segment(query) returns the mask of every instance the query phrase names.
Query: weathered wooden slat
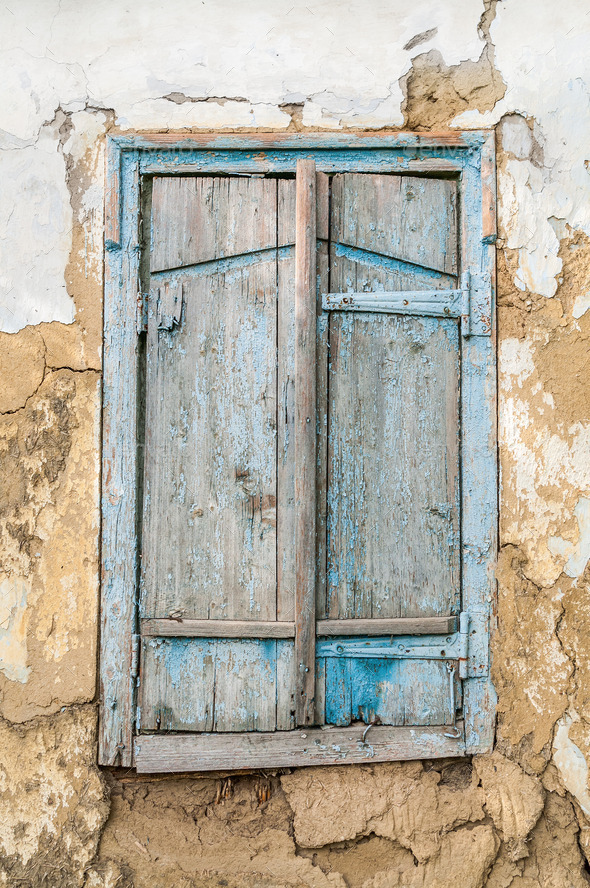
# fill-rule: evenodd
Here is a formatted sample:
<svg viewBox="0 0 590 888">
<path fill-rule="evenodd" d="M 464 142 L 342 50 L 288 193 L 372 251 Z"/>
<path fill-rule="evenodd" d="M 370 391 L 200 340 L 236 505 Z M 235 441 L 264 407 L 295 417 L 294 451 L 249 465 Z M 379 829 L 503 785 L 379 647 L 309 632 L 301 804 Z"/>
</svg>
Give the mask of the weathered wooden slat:
<svg viewBox="0 0 590 888">
<path fill-rule="evenodd" d="M 457 236 L 456 181 L 447 179 L 390 176 L 348 173 L 335 176 L 334 186 L 342 185 L 339 196 L 340 205 L 332 240 L 454 275 L 457 274 Z"/>
<path fill-rule="evenodd" d="M 141 156 L 141 173 L 153 176 L 204 174 L 218 173 L 223 175 L 262 174 L 293 174 L 300 155 L 297 151 L 287 152 L 277 149 L 253 154 L 240 158 L 234 150 L 220 151 L 211 156 L 195 151 L 192 157 L 187 155 L 182 161 L 177 157 L 151 156 Z M 393 173 L 427 175 L 439 173 L 460 174 L 466 166 L 464 158 L 443 156 L 445 151 L 434 149 L 421 157 L 409 157 L 401 150 L 376 149 L 374 152 L 336 149 L 328 150 L 321 149 L 315 153 L 318 171 L 326 173 L 341 173 L 344 169 L 357 173 Z"/>
<path fill-rule="evenodd" d="M 295 658 L 297 682 L 295 705 L 297 725 L 313 724 L 314 717 L 315 653 L 316 483 L 316 250 L 316 174 L 315 161 L 303 157 L 297 163 L 296 194 L 295 313 L 295 417 L 294 427 L 295 447 L 294 461 L 296 528 L 296 614 Z"/>
<path fill-rule="evenodd" d="M 141 636 L 162 637 L 237 638 L 295 638 L 295 622 L 289 622 L 242 620 L 243 621 L 223 620 L 163 619 L 143 619 L 141 623 Z"/>
<path fill-rule="evenodd" d="M 482 148 L 481 170 L 468 166 L 462 179 L 462 267 L 490 276 L 491 302 L 491 336 L 468 337 L 463 341 L 462 358 L 461 442 L 463 503 L 462 514 L 462 559 L 463 607 L 470 615 L 469 655 L 467 665 L 468 680 L 464 682 L 463 697 L 468 749 L 475 754 L 488 752 L 493 746 L 496 696 L 488 671 L 490 621 L 494 620 L 492 604 L 497 596 L 494 563 L 497 550 L 497 504 L 498 478 L 496 445 L 497 441 L 495 275 L 495 248 L 486 237 L 492 229 L 493 204 L 483 202 L 495 194 L 494 133 L 489 133 Z"/>
<path fill-rule="evenodd" d="M 391 291 L 425 289 L 451 289 L 457 286 L 457 276 L 422 267 L 411 263 L 354 247 L 341 244 L 332 240 L 330 247 L 332 272 L 336 274 L 335 279 L 342 281 L 342 291 L 358 291 L 357 280 L 357 270 L 362 270 L 362 278 L 365 282 L 364 286 L 366 291 Z M 336 183 L 334 190 L 334 198 L 336 201 L 339 190 Z M 337 203 L 333 202 L 333 212 L 337 212 Z"/>
<path fill-rule="evenodd" d="M 317 239 L 317 253 L 318 307 L 316 346 L 317 351 L 316 374 L 316 452 L 317 459 L 316 474 L 316 617 L 320 619 L 325 618 L 326 582 L 327 459 L 328 455 L 327 433 L 328 429 L 328 341 L 329 317 L 322 309 L 321 294 L 329 289 L 329 214 L 330 186 L 329 177 L 323 173 L 316 174 Z M 316 679 L 321 676 L 317 672 Z"/>
<path fill-rule="evenodd" d="M 233 272 L 186 279 L 182 285 L 183 299 L 182 322 L 165 331 L 158 327 L 159 306 L 154 305 L 148 319 L 145 482 L 142 571 L 142 616 L 164 618 L 176 610 L 188 618 L 275 620 L 276 616 L 276 255 Z M 234 224 L 233 239 L 255 246 L 276 237 L 276 182 L 262 179 L 225 180 L 222 192 L 202 178 L 192 201 L 212 199 L 221 211 L 214 232 L 203 231 L 205 241 L 217 237 L 224 243 L 223 222 Z M 178 184 L 169 179 L 173 197 L 165 197 L 166 183 L 159 185 L 159 199 L 154 211 L 154 236 L 172 244 L 178 222 L 174 210 Z M 236 205 L 223 211 L 223 200 Z M 238 231 L 248 228 L 250 241 Z M 200 230 L 191 236 L 199 241 Z"/>
<path fill-rule="evenodd" d="M 293 468 L 295 456 L 295 308 L 293 296 L 295 285 L 295 264 L 294 251 L 286 255 L 279 249 L 277 259 L 277 307 L 278 315 L 277 362 L 278 366 L 277 451 L 277 619 L 295 621 L 295 568 L 296 536 L 295 479 Z M 280 179 L 276 181 L 278 191 L 277 200 L 277 221 L 279 242 L 295 242 L 295 200 L 296 184 L 293 179 Z"/>
<path fill-rule="evenodd" d="M 141 730 L 210 731 L 218 732 L 239 731 L 272 731 L 278 726 L 291 726 L 293 682 L 285 680 L 293 673 L 293 641 L 269 639 L 232 639 L 148 638 L 143 640 L 141 696 Z M 277 657 L 281 662 L 281 677 L 284 684 L 279 694 L 277 686 L 278 680 Z M 277 705 L 283 708 L 277 715 Z M 290 646 L 290 652 L 283 649 Z"/>
<path fill-rule="evenodd" d="M 140 187 L 138 161 L 128 154 L 121 166 L 122 194 L 110 194 L 112 247 L 120 239 L 122 248 L 107 250 L 105 262 L 104 349 L 102 442 L 103 446 L 102 477 L 101 665 L 100 678 L 99 763 L 126 766 L 131 765 L 135 680 L 132 674 L 132 638 L 135 628 L 137 554 L 136 523 L 136 501 L 137 449 L 136 430 L 137 404 L 137 357 L 136 302 L 139 274 L 139 233 Z M 121 212 L 121 230 L 117 228 Z"/>
<path fill-rule="evenodd" d="M 358 293 L 349 292 L 323 294 L 322 305 L 324 310 L 359 311 L 390 313 L 439 317 L 461 317 L 465 292 L 462 288 L 450 290 L 439 290 L 401 291 Z"/>
<path fill-rule="evenodd" d="M 464 755 L 463 725 L 459 722 L 455 733 L 444 726 L 411 728 L 403 727 L 373 726 L 365 735 L 366 725 L 356 725 L 343 728 L 315 728 L 267 734 L 249 734 L 146 735 L 136 738 L 134 762 L 139 773 L 226 770 L 239 770 L 336 764 L 374 763 L 382 761 L 427 759 L 434 757 L 454 757 Z M 447 735 L 457 733 L 457 738 Z"/>
<path fill-rule="evenodd" d="M 391 131 L 373 131 L 309 133 L 288 133 L 264 132 L 232 134 L 228 133 L 195 133 L 185 134 L 156 132 L 127 135 L 123 134 L 110 137 L 120 148 L 149 149 L 156 147 L 167 148 L 170 154 L 191 149 L 206 151 L 209 156 L 225 149 L 249 151 L 255 148 L 267 149 L 277 145 L 283 152 L 287 149 L 372 149 L 406 150 L 412 158 L 417 147 L 424 151 L 435 148 L 481 148 L 490 136 L 489 130 L 415 132 Z M 184 160 L 181 154 L 179 161 Z"/>
<path fill-rule="evenodd" d="M 438 617 L 401 618 L 387 619 L 350 619 L 318 620 L 316 624 L 316 636 L 383 636 L 394 635 L 398 636 L 411 635 L 423 635 L 436 634 L 445 635 L 454 633 L 457 629 L 457 618 L 453 616 L 442 616 Z"/>
<path fill-rule="evenodd" d="M 442 615 L 456 609 L 459 586 L 459 560 L 458 547 L 459 511 L 458 412 L 459 338 L 457 321 L 360 313 L 336 313 L 331 317 L 328 521 L 329 545 L 327 614 L 332 618 L 409 617 Z"/>
<path fill-rule="evenodd" d="M 119 249 L 121 245 L 121 217 L 123 197 L 121 185 L 121 163 L 122 159 L 120 147 L 111 138 L 108 143 L 105 158 L 105 218 L 104 222 L 105 230 L 105 246 L 107 250 Z"/>
<path fill-rule="evenodd" d="M 277 247 L 276 215 L 269 212 L 269 192 L 276 191 L 276 183 L 271 181 L 215 176 L 166 178 L 156 177 L 153 183 L 153 216 L 154 222 L 151 255 L 151 273 L 166 269 L 171 269 Z"/>
<path fill-rule="evenodd" d="M 233 638 L 293 638 L 295 634 L 295 622 L 210 620 L 174 619 L 143 619 L 141 623 L 141 634 L 145 637 L 170 637 Z M 457 617 L 429 617 L 423 618 L 318 620 L 316 624 L 316 633 L 317 637 L 344 636 L 383 636 L 446 635 L 454 633 L 457 627 Z"/>
</svg>

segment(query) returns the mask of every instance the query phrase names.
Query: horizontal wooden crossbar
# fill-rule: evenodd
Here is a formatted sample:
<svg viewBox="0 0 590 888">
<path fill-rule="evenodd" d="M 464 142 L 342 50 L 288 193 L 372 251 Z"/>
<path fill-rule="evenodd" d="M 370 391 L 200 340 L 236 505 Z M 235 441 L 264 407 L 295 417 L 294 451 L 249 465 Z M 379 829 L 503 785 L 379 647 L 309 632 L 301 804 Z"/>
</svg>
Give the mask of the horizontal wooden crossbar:
<svg viewBox="0 0 590 888">
<path fill-rule="evenodd" d="M 213 638 L 293 638 L 295 633 L 294 622 L 175 619 L 145 619 L 141 621 L 141 636 L 162 637 L 167 636 Z M 445 635 L 454 633 L 457 628 L 457 618 L 453 616 L 409 618 L 319 620 L 316 624 L 316 636 L 370 636 L 413 635 Z"/>
<path fill-rule="evenodd" d="M 461 756 L 465 754 L 464 726 L 462 721 L 453 726 L 398 727 L 357 725 L 341 728 L 307 728 L 290 731 L 259 733 L 145 734 L 134 738 L 134 763 L 139 773 L 234 770 L 338 764 L 371 763 L 384 761 Z"/>
</svg>

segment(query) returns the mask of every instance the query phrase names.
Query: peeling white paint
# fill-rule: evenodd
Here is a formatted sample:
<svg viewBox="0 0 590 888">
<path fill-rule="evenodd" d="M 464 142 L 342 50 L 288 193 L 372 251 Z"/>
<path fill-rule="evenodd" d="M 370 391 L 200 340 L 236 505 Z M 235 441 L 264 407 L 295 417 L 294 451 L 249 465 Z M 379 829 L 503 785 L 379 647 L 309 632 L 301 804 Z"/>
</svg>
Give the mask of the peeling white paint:
<svg viewBox="0 0 590 888">
<path fill-rule="evenodd" d="M 454 121 L 455 125 L 467 128 L 495 125 L 506 114 L 520 114 L 531 122 L 538 149 L 534 156 L 532 138 L 527 138 L 522 127 L 516 132 L 517 123 L 502 132 L 502 146 L 514 156 L 498 188 L 503 197 L 500 212 L 501 232 L 510 247 L 519 250 L 520 265 L 518 283 L 524 289 L 548 297 L 555 295 L 561 262 L 557 256 L 560 234 L 555 232 L 555 219 L 590 233 L 590 178 L 587 167 L 590 138 L 590 56 L 587 51 L 590 34 L 590 19 L 586 0 L 572 0 L 566 4 L 524 2 L 498 3 L 490 31 L 495 48 L 495 62 L 507 86 L 506 94 L 491 112 L 467 111 Z"/>
<path fill-rule="evenodd" d="M 557 536 L 548 538 L 548 547 L 552 553 L 568 558 L 563 570 L 569 577 L 580 577 L 583 573 L 590 558 L 590 499 L 581 496 L 574 510 L 574 516 L 577 520 L 579 532 L 578 539 L 575 543 Z"/>
<path fill-rule="evenodd" d="M 66 181 L 65 161 L 58 147 L 58 138 L 52 127 L 46 126 L 40 131 L 36 145 L 2 153 L 0 167 L 2 198 L 0 202 L 0 329 L 6 332 L 15 332 L 25 326 L 53 320 L 71 324 L 74 317 L 74 303 L 66 288 L 65 271 L 71 247 L 72 213 Z"/>
<path fill-rule="evenodd" d="M 553 760 L 559 771 L 562 780 L 566 788 L 577 800 L 585 814 L 590 817 L 590 793 L 588 789 L 588 766 L 581 750 L 569 737 L 569 729 L 572 723 L 579 720 L 575 713 L 566 713 L 557 724 L 553 746 Z"/>
</svg>

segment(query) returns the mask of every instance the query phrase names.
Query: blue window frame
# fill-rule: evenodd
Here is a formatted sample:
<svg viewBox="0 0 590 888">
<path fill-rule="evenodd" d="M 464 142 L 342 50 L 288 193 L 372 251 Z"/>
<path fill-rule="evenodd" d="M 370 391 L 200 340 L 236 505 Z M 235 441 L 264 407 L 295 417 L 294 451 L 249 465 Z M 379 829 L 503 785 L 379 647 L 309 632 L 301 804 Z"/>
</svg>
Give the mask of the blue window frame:
<svg viewBox="0 0 590 888">
<path fill-rule="evenodd" d="M 489 644 L 496 592 L 494 570 L 497 545 L 496 373 L 495 322 L 495 165 L 493 132 L 472 131 L 438 136 L 408 133 L 378 134 L 128 135 L 108 139 L 105 221 L 105 295 L 104 316 L 101 661 L 100 764 L 134 766 L 141 771 L 243 768 L 456 756 L 489 751 L 493 741 L 495 697 L 489 674 Z M 138 371 L 146 322 L 142 284 L 145 182 L 163 176 L 264 174 L 294 176 L 300 158 L 313 158 L 317 172 L 329 174 L 376 173 L 449 178 L 458 184 L 460 285 L 429 298 L 435 301 L 420 314 L 457 318 L 460 332 L 460 397 L 459 418 L 461 511 L 460 518 L 460 602 L 454 627 L 447 638 L 420 634 L 378 640 L 323 637 L 315 650 L 330 664 L 360 643 L 379 648 L 383 657 L 437 658 L 457 664 L 462 696 L 460 723 L 450 725 L 348 726 L 335 735 L 336 728 L 309 728 L 261 734 L 141 734 L 136 721 L 142 614 L 138 611 L 141 534 L 138 427 L 141 423 L 142 381 Z M 375 311 L 371 293 L 358 293 L 342 305 L 342 293 L 324 295 L 325 312 Z M 405 299 L 393 292 L 378 296 L 378 310 L 403 316 Z M 326 705 L 331 712 L 340 706 L 336 693 Z"/>
</svg>

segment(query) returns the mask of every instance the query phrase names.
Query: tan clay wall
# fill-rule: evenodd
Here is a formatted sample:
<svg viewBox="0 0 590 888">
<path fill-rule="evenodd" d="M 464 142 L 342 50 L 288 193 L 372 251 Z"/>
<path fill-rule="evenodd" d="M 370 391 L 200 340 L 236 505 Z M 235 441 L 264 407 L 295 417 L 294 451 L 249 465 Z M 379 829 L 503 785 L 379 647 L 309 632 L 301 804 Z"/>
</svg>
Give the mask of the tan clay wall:
<svg viewBox="0 0 590 888">
<path fill-rule="evenodd" d="M 0 292 L 0 446 L 1 460 L 0 537 L 0 885 L 63 888 L 196 888 L 200 886 L 329 886 L 335 888 L 564 888 L 587 885 L 590 855 L 590 574 L 590 178 L 590 7 L 585 0 L 563 3 L 479 0 L 296 3 L 266 0 L 126 5 L 114 1 L 23 0 L 0 9 L 3 67 L 0 89 Z M 499 210 L 499 322 L 501 513 L 498 618 L 493 673 L 499 697 L 496 752 L 471 760 L 338 767 L 234 778 L 137 778 L 131 771 L 101 771 L 95 765 L 102 272 L 104 134 L 130 130 L 407 128 L 420 130 L 497 126 Z"/>
</svg>

